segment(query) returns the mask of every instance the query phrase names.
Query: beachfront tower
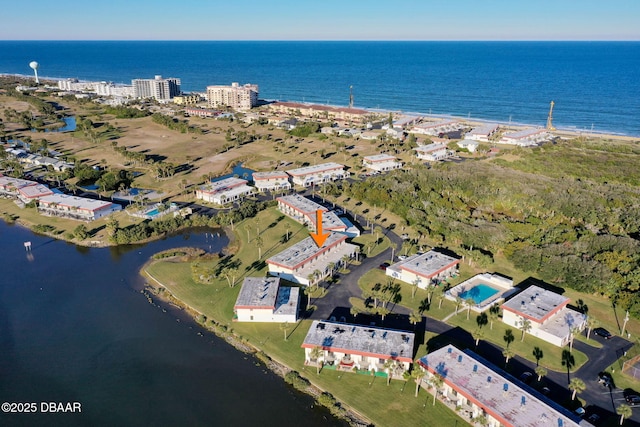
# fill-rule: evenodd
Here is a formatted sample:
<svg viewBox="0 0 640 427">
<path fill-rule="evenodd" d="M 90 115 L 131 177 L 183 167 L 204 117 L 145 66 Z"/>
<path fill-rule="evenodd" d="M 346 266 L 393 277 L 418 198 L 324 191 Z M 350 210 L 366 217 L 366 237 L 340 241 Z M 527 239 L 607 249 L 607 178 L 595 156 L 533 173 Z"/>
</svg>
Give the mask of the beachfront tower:
<svg viewBox="0 0 640 427">
<path fill-rule="evenodd" d="M 39 82 L 37 70 L 39 66 L 39 63 L 35 61 L 33 61 L 29 63 L 30 68 L 34 69 L 35 79 L 36 84 L 39 84 Z"/>
</svg>

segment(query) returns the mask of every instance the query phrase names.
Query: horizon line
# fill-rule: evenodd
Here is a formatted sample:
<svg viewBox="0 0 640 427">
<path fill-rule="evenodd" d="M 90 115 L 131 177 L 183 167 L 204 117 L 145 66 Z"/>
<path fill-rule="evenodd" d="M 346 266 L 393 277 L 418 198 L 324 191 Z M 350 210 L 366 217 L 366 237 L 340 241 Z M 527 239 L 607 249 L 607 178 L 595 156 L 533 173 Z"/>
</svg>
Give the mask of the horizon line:
<svg viewBox="0 0 640 427">
<path fill-rule="evenodd" d="M 606 42 L 640 42 L 640 38 L 636 39 L 53 39 L 6 39 L 0 40 L 0 42 L 388 42 L 392 43 L 413 42 L 489 42 L 493 43 L 512 42 L 518 43 L 537 42 L 575 42 L 579 43 Z"/>
</svg>

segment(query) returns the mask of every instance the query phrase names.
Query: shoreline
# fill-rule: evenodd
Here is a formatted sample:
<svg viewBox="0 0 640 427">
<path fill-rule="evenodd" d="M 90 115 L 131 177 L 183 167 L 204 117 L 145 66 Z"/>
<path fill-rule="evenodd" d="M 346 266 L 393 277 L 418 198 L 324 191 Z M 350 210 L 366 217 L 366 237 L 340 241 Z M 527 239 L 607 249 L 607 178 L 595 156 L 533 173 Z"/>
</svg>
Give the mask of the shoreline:
<svg viewBox="0 0 640 427">
<path fill-rule="evenodd" d="M 239 338 L 233 332 L 229 332 L 217 319 L 207 319 L 205 315 L 173 295 L 167 287 L 147 271 L 147 267 L 156 260 L 150 259 L 142 265 L 139 271 L 140 276 L 144 278 L 146 283 L 140 292 L 147 297 L 149 303 L 154 304 L 153 297 L 172 305 L 182 310 L 199 326 L 212 333 L 232 346 L 237 350 L 245 354 L 251 354 L 264 364 L 266 368 L 285 380 L 286 374 L 293 372 L 301 374 L 279 361 L 262 349 Z M 348 422 L 350 426 L 359 427 L 373 426 L 373 423 L 364 416 L 342 402 L 338 402 L 344 410 L 344 416 L 340 417 L 334 414 L 333 416 Z M 310 385 L 304 389 L 293 387 L 297 390 L 314 398 L 319 405 L 318 397 L 327 391 L 314 384 L 305 377 L 301 377 L 309 381 Z M 201 316 L 205 319 L 202 323 L 197 318 Z M 164 258 L 164 262 L 171 258 Z M 212 326 L 207 325 L 207 320 Z M 151 279 L 151 283 L 145 279 Z"/>
<path fill-rule="evenodd" d="M 354 106 L 353 108 L 357 108 L 365 110 L 372 113 L 379 113 L 384 114 L 395 113 L 410 116 L 420 116 L 432 119 L 444 119 L 465 121 L 470 124 L 483 124 L 494 123 L 503 127 L 528 128 L 544 129 L 544 125 L 519 122 L 507 122 L 503 120 L 473 117 L 467 117 L 448 114 L 441 114 L 422 112 L 405 111 L 398 109 L 392 109 Z M 640 135 L 634 135 L 610 130 L 580 129 L 573 125 L 565 125 L 557 128 L 553 131 L 562 134 L 566 134 L 577 137 L 584 136 L 628 140 L 632 141 L 640 139 Z M 340 108 L 348 108 L 348 105 L 340 105 L 316 103 L 296 100 L 264 99 L 260 101 L 275 102 L 291 102 L 309 105 L 325 105 Z M 42 85 L 48 81 L 56 83 L 71 77 L 58 77 L 38 76 Z M 0 78 L 5 77 L 17 77 L 27 79 L 32 79 L 31 75 L 12 73 L 0 73 Z M 129 83 L 115 82 L 111 82 L 116 85 L 129 85 Z M 77 79 L 81 82 L 90 82 L 95 80 L 91 80 Z M 189 93 L 198 92 L 198 91 L 187 92 Z"/>
</svg>

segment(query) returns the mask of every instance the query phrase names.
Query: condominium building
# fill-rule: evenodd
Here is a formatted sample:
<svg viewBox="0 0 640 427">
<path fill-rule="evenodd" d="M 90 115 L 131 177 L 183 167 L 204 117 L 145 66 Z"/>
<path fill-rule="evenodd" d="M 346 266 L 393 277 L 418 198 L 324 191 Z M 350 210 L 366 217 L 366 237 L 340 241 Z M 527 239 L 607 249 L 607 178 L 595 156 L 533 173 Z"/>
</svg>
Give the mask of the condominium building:
<svg viewBox="0 0 640 427">
<path fill-rule="evenodd" d="M 120 205 L 105 201 L 86 198 L 62 194 L 53 194 L 39 198 L 38 203 L 38 212 L 44 215 L 62 217 L 76 220 L 87 221 L 92 221 L 108 215 L 114 212 L 122 209 Z"/>
<path fill-rule="evenodd" d="M 174 78 L 164 78 L 160 75 L 156 75 L 153 79 L 136 79 L 132 80 L 132 85 L 134 89 L 134 96 L 141 99 L 150 98 L 160 101 L 167 101 L 178 95 L 180 95 L 181 91 L 180 87 L 181 83 L 180 79 Z"/>
<path fill-rule="evenodd" d="M 172 100 L 175 104 L 180 105 L 194 105 L 201 101 L 202 98 L 200 94 L 184 94 L 182 95 L 174 96 Z"/>
<path fill-rule="evenodd" d="M 289 170 L 287 172 L 291 177 L 294 184 L 305 187 L 309 187 L 313 185 L 322 184 L 340 179 L 344 179 L 349 176 L 349 172 L 345 170 L 345 166 L 337 163 L 330 162 L 321 164 L 310 166 Z"/>
<path fill-rule="evenodd" d="M 490 138 L 499 130 L 499 126 L 496 124 L 484 124 L 484 125 L 474 128 L 469 132 L 465 135 L 465 139 L 483 142 L 489 142 L 489 138 Z"/>
<path fill-rule="evenodd" d="M 289 175 L 283 171 L 270 171 L 266 172 L 253 172 L 253 180 L 256 188 L 261 192 L 268 191 L 274 191 L 287 190 L 291 189 L 291 184 L 289 181 Z"/>
<path fill-rule="evenodd" d="M 221 205 L 241 199 L 253 193 L 255 189 L 247 185 L 249 181 L 239 178 L 232 177 L 223 179 L 203 185 L 198 189 L 196 191 L 196 198 L 209 202 Z"/>
<path fill-rule="evenodd" d="M 529 146 L 537 146 L 543 142 L 548 141 L 551 137 L 547 130 L 543 129 L 526 129 L 521 131 L 504 134 L 500 140 L 495 142 L 503 144 L 511 144 L 524 147 Z"/>
<path fill-rule="evenodd" d="M 391 374 L 392 378 L 401 379 L 412 363 L 415 337 L 413 333 L 402 331 L 328 321 L 322 321 L 314 320 L 301 346 L 305 351 L 305 364 L 313 366 L 326 365 L 340 370 L 353 372 L 358 371 L 367 371 L 375 373 Z M 320 354 L 313 354 L 316 348 L 321 350 Z M 394 360 L 396 364 L 385 364 L 390 360 Z"/>
<path fill-rule="evenodd" d="M 531 327 L 528 333 L 553 344 L 561 347 L 569 343 L 572 333 L 577 330 L 581 330 L 585 327 L 586 321 L 585 315 L 567 307 L 570 299 L 561 295 L 534 285 L 532 285 L 502 305 L 503 313 L 503 323 L 521 329 L 524 319 L 528 320 Z"/>
<path fill-rule="evenodd" d="M 333 212 L 311 200 L 297 194 L 293 194 L 277 198 L 278 204 L 278 209 L 283 213 L 298 222 L 308 226 L 311 230 L 317 230 L 317 210 L 322 211 L 322 231 L 346 232 L 348 226 Z"/>
<path fill-rule="evenodd" d="M 322 247 L 318 247 L 314 240 L 310 236 L 267 260 L 269 274 L 280 277 L 298 284 L 308 285 L 325 277 L 331 273 L 331 264 L 336 268 L 343 263 L 345 256 L 351 258 L 356 256 L 360 248 L 356 245 L 346 243 L 347 236 L 339 233 L 330 233 Z"/>
<path fill-rule="evenodd" d="M 455 408 L 458 414 L 468 420 L 481 420 L 480 424 L 491 427 L 526 427 L 549 426 L 565 427 L 592 426 L 590 423 L 531 389 L 470 350 L 460 350 L 451 344 L 434 351 L 419 359 L 418 363 L 426 374 L 420 382 L 421 386 L 440 396 L 443 401 Z M 438 377 L 440 381 L 434 381 L 434 377 Z"/>
<path fill-rule="evenodd" d="M 379 154 L 377 155 L 367 156 L 363 158 L 363 165 L 364 167 L 372 170 L 381 172 L 399 169 L 402 167 L 402 163 L 398 161 L 396 157 L 386 154 Z"/>
<path fill-rule="evenodd" d="M 297 315 L 299 306 L 299 287 L 294 287 L 280 286 L 280 277 L 246 277 L 244 281 L 234 306 L 235 317 L 234 320 L 241 322 L 288 322 L 295 323 L 298 319 Z"/>
<path fill-rule="evenodd" d="M 207 86 L 207 99 L 210 107 L 228 107 L 239 111 L 248 110 L 257 105 L 259 90 L 258 85 L 246 84 L 241 86 L 236 81 L 229 86 Z"/>
<path fill-rule="evenodd" d="M 285 102 L 275 102 L 269 105 L 269 109 L 275 113 L 285 114 L 289 115 L 293 114 L 308 118 L 317 119 L 350 122 L 364 123 L 371 120 L 376 115 L 366 110 L 354 108 L 342 107 L 336 107 L 325 105 L 307 104 L 303 103 Z"/>
<path fill-rule="evenodd" d="M 397 279 L 409 284 L 417 283 L 417 286 L 424 289 L 429 285 L 432 280 L 442 280 L 457 273 L 460 260 L 445 254 L 433 250 L 423 254 L 417 254 L 396 263 L 386 268 L 386 275 Z"/>
<path fill-rule="evenodd" d="M 441 133 L 445 133 L 455 131 L 460 129 L 463 127 L 462 123 L 454 120 L 453 121 L 449 120 L 450 121 L 445 121 L 433 123 L 424 123 L 416 125 L 410 130 L 411 133 L 415 133 L 429 135 L 437 136 Z"/>
<path fill-rule="evenodd" d="M 431 144 L 420 146 L 414 149 L 416 153 L 417 158 L 422 160 L 433 161 L 440 161 L 452 156 L 453 152 L 444 144 L 437 144 L 433 143 L 435 144 Z"/>
</svg>

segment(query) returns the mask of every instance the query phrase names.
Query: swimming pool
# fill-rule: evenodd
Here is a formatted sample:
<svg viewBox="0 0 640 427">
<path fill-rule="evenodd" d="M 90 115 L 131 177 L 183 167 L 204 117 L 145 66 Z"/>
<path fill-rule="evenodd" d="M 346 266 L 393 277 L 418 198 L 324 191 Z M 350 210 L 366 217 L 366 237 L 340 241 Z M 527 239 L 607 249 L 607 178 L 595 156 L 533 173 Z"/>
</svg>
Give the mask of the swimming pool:
<svg viewBox="0 0 640 427">
<path fill-rule="evenodd" d="M 478 284 L 466 291 L 459 293 L 458 296 L 464 300 L 471 298 L 475 302 L 476 306 L 494 295 L 500 291 L 485 284 Z"/>
</svg>

